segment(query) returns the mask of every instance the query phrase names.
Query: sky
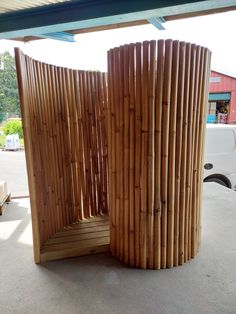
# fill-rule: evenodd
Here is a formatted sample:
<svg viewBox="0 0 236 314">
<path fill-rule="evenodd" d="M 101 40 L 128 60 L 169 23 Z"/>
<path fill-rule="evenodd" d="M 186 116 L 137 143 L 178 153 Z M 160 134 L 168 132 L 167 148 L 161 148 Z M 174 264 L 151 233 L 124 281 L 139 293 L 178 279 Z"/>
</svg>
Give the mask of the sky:
<svg viewBox="0 0 236 314">
<path fill-rule="evenodd" d="M 6 40 L 0 40 L 0 52 L 9 51 L 13 54 L 13 48 L 16 46 L 21 48 L 23 52 L 35 59 L 55 65 L 84 70 L 97 70 L 106 71 L 107 67 L 107 51 L 112 48 L 125 44 L 139 42 L 146 40 L 171 39 L 185 41 L 198 44 L 202 46 L 207 47 L 212 51 L 212 61 L 211 65 L 212 69 L 231 74 L 236 76 L 236 42 L 235 38 L 236 24 L 236 11 L 230 11 L 230 12 L 166 22 L 164 26 L 166 30 L 160 31 L 150 24 L 146 25 L 98 32 L 76 35 L 76 43 L 68 43 L 60 41 L 46 39 L 42 40 L 33 41 L 29 43 L 22 43 Z"/>
</svg>

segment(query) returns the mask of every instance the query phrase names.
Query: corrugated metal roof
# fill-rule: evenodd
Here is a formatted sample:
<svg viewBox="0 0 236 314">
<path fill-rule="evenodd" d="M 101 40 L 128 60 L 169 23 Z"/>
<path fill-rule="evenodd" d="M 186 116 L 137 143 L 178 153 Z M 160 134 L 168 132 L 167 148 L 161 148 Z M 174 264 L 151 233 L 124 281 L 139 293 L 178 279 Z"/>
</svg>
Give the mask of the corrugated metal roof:
<svg viewBox="0 0 236 314">
<path fill-rule="evenodd" d="M 213 69 L 212 68 L 211 72 L 214 72 L 218 74 L 228 76 L 234 78 L 236 78 L 236 74 L 224 71 L 225 70 L 221 71 L 223 70 Z"/>
<path fill-rule="evenodd" d="M 37 7 L 49 5 L 54 4 L 68 2 L 72 0 L 22 0 L 0 0 L 0 14 L 5 13 L 7 13 L 21 10 L 34 8 Z"/>
</svg>

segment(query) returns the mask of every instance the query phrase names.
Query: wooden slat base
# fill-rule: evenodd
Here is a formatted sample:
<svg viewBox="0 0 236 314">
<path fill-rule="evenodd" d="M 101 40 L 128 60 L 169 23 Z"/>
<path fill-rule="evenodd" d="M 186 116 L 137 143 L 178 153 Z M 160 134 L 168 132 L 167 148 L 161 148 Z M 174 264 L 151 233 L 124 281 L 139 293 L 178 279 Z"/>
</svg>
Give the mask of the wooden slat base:
<svg viewBox="0 0 236 314">
<path fill-rule="evenodd" d="M 71 257 L 100 253 L 109 251 L 110 236 L 109 233 L 109 221 L 108 216 L 104 215 L 90 218 L 67 226 L 61 231 L 52 236 L 41 248 L 41 262 Z"/>
</svg>

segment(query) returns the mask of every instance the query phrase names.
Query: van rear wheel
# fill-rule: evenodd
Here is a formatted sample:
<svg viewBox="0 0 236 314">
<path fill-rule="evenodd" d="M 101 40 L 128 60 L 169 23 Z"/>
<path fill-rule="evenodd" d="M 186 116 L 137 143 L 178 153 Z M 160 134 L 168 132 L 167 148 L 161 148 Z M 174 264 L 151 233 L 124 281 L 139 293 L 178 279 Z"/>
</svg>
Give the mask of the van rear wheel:
<svg viewBox="0 0 236 314">
<path fill-rule="evenodd" d="M 228 187 L 227 183 L 220 179 L 221 178 L 212 177 L 210 178 L 208 178 L 203 181 L 206 182 L 214 182 L 226 187 Z"/>
</svg>

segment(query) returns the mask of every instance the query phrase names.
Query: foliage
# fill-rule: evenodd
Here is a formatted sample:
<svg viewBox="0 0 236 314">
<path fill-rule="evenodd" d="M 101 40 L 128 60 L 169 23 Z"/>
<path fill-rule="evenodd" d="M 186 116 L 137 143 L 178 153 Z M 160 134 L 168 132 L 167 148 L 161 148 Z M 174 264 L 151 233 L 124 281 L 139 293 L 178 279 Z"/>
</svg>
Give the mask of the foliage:
<svg viewBox="0 0 236 314">
<path fill-rule="evenodd" d="M 9 52 L 5 52 L 0 55 L 0 123 L 4 119 L 5 115 L 9 113 L 20 116 L 20 109 L 18 91 L 16 72 L 15 62 L 13 57 L 11 56 Z"/>
<path fill-rule="evenodd" d="M 18 133 L 20 139 L 21 138 L 23 137 L 22 123 L 21 120 L 8 120 L 10 121 L 6 122 L 3 129 L 4 129 L 4 134 L 6 135 Z"/>
</svg>

